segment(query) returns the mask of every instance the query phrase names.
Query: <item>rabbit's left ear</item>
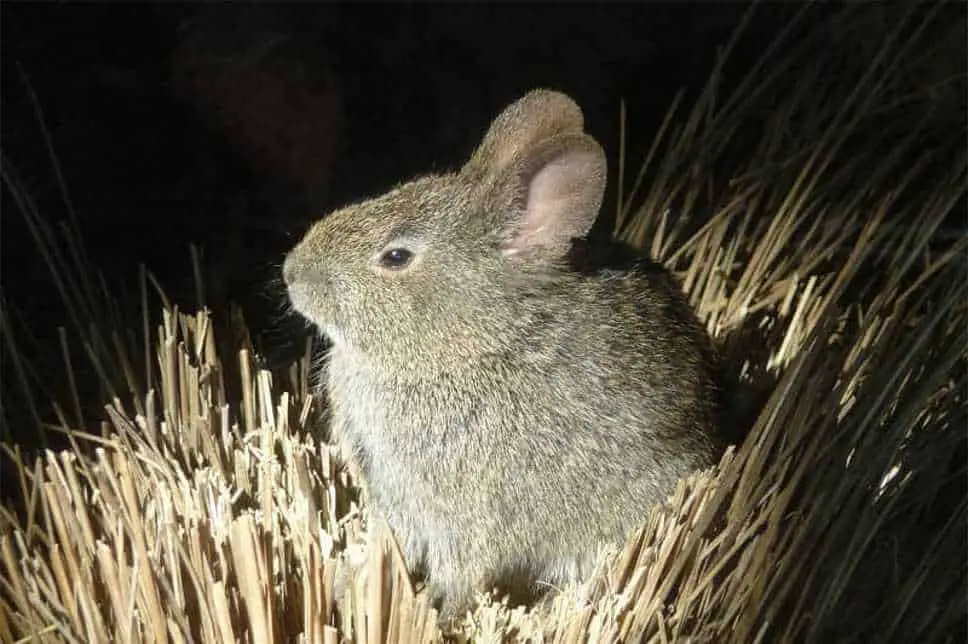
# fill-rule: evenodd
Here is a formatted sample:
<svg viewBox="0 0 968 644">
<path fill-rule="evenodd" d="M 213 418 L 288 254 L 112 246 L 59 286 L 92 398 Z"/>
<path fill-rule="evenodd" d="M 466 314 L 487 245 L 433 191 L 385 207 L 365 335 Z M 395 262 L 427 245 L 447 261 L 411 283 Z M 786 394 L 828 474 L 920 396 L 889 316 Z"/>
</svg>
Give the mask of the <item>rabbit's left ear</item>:
<svg viewBox="0 0 968 644">
<path fill-rule="evenodd" d="M 510 211 L 503 213 L 504 221 L 500 223 L 501 251 L 508 257 L 544 257 L 559 258 L 570 250 L 573 238 L 585 237 L 599 214 L 606 184 L 606 157 L 600 145 L 590 136 L 583 134 L 567 134 L 546 140 L 513 161 L 493 189 L 504 192 L 496 196 L 496 203 L 510 204 Z"/>
<path fill-rule="evenodd" d="M 480 145 L 461 171 L 463 175 L 478 178 L 499 174 L 517 157 L 541 142 L 558 135 L 568 133 L 581 133 L 583 129 L 583 114 L 578 105 L 568 96 L 560 92 L 544 89 L 536 89 L 526 94 L 504 109 L 494 120 Z"/>
</svg>

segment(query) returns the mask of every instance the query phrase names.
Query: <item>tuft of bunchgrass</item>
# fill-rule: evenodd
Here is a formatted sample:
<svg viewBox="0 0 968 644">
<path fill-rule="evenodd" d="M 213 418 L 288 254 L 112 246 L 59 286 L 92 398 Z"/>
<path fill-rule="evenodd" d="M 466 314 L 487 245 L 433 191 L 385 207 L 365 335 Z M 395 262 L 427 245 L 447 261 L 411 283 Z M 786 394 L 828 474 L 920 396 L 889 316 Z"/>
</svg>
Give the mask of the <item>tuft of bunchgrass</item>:
<svg viewBox="0 0 968 644">
<path fill-rule="evenodd" d="M 949 129 L 963 124 L 936 97 L 964 90 L 964 78 L 936 77 L 928 88 L 911 81 L 910 69 L 928 69 L 947 18 L 941 5 L 932 9 L 844 9 L 821 28 L 806 29 L 813 8 L 804 8 L 743 82 L 721 97 L 725 54 L 690 112 L 680 116 L 677 98 L 620 207 L 615 235 L 645 249 L 679 273 L 698 315 L 721 345 L 736 386 L 760 388 L 766 396 L 744 443 L 727 451 L 718 467 L 685 480 L 629 541 L 605 550 L 596 574 L 531 609 L 509 607 L 488 594 L 451 636 L 478 641 L 957 641 L 966 611 L 964 479 L 968 238 L 951 222 L 966 193 L 966 146 Z M 294 366 L 272 373 L 261 369 L 243 328 L 218 329 L 206 309 L 188 315 L 165 303 L 159 323 L 151 324 L 144 276 L 140 330 L 128 334 L 119 316 L 98 313 L 120 310 L 77 249 L 65 254 L 20 189 L 19 207 L 34 222 L 39 244 L 69 309 L 74 336 L 97 374 L 107 405 L 94 423 L 74 404 L 53 404 L 53 422 L 31 396 L 34 423 L 67 438 L 70 448 L 30 455 L 10 441 L 3 447 L 18 476 L 20 507 L 0 508 L 0 637 L 5 641 L 432 641 L 440 638 L 433 610 L 411 584 L 386 526 L 372 521 L 334 447 L 319 440 L 322 405 L 312 393 L 310 348 Z M 37 391 L 28 355 L 5 306 L 2 331 L 25 391 Z M 366 562 L 342 599 L 333 590 L 348 555 Z M 75 401 L 74 358 L 64 331 L 65 376 Z M 845 49 L 860 35 L 871 53 L 860 65 Z M 18 186 L 5 158 L 4 181 Z"/>
</svg>

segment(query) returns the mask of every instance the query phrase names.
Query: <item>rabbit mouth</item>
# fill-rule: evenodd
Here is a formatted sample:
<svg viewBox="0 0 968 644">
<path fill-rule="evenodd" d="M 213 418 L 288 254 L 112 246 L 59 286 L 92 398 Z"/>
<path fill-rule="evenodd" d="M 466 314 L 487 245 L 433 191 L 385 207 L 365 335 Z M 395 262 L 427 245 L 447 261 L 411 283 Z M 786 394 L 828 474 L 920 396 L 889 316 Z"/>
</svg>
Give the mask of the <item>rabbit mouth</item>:
<svg viewBox="0 0 968 644">
<path fill-rule="evenodd" d="M 312 319 L 309 309 L 311 308 L 312 298 L 312 289 L 308 283 L 300 281 L 295 281 L 287 284 L 287 290 L 289 299 L 294 309 L 305 317 Z"/>
<path fill-rule="evenodd" d="M 333 325 L 331 316 L 325 314 L 325 310 L 320 310 L 318 295 L 310 283 L 301 281 L 297 281 L 288 285 L 288 296 L 293 309 L 300 315 L 305 318 L 321 332 L 326 335 L 332 337 Z"/>
<path fill-rule="evenodd" d="M 345 343 L 345 336 L 340 330 L 338 325 L 334 324 L 331 315 L 327 315 L 319 308 L 319 301 L 310 283 L 301 281 L 295 281 L 287 285 L 288 294 L 293 310 L 310 322 L 322 336 L 326 336 L 332 344 Z"/>
</svg>

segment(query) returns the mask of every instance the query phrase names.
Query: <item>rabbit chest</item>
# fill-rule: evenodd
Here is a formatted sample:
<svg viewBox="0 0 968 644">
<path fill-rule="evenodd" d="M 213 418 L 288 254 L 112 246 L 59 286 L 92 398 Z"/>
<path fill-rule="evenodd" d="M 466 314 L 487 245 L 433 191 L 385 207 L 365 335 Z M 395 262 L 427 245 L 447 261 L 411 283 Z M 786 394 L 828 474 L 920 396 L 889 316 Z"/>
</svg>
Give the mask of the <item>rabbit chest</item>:
<svg viewBox="0 0 968 644">
<path fill-rule="evenodd" d="M 470 420 L 466 404 L 450 399 L 445 404 L 435 390 L 414 386 L 404 386 L 382 378 L 364 366 L 350 353 L 335 348 L 330 354 L 327 386 L 332 409 L 333 431 L 349 446 L 365 477 L 367 489 L 377 509 L 386 515 L 392 527 L 408 541 L 408 535 L 418 535 L 421 541 L 453 541 L 451 529 L 454 513 L 476 504 L 473 488 L 462 484 L 462 469 L 471 461 L 463 456 L 470 447 L 466 425 Z"/>
</svg>

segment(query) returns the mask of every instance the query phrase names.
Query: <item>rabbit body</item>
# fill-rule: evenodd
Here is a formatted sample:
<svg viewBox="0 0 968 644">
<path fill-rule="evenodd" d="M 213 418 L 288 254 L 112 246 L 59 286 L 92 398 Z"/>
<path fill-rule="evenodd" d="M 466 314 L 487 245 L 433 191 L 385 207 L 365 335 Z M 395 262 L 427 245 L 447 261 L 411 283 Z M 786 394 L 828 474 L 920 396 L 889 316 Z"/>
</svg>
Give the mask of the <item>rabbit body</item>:
<svg viewBox="0 0 968 644">
<path fill-rule="evenodd" d="M 646 519 L 649 508 L 665 500 L 679 478 L 714 463 L 720 447 L 709 341 L 672 278 L 646 259 L 615 267 L 598 266 L 581 241 L 597 216 L 605 183 L 605 157 L 597 143 L 582 131 L 582 113 L 570 98 L 556 92 L 536 89 L 498 116 L 476 153 L 459 172 L 418 178 L 380 197 L 339 210 L 317 223 L 286 259 L 284 273 L 293 306 L 331 340 L 326 376 L 333 436 L 347 448 L 362 470 L 372 506 L 387 518 L 411 571 L 422 572 L 445 620 L 472 606 L 475 593 L 498 586 L 556 587 L 589 575 L 603 544 L 621 542 Z"/>
</svg>

